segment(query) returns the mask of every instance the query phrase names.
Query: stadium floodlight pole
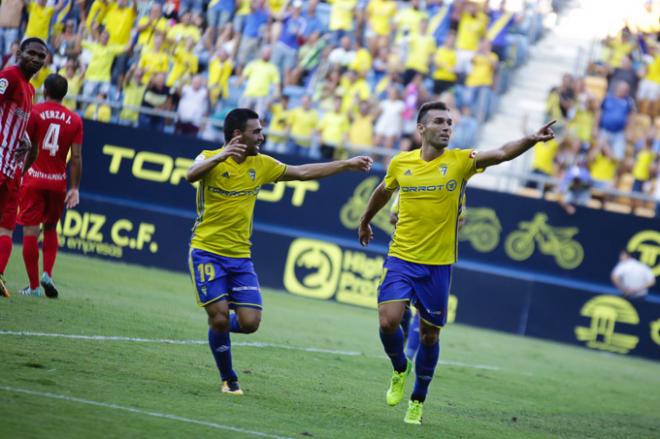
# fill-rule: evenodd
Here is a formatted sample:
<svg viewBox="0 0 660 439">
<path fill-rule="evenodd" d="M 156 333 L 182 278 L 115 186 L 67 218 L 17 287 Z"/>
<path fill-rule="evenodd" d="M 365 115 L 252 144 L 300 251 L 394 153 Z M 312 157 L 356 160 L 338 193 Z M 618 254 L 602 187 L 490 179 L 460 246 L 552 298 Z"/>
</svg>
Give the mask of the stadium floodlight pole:
<svg viewBox="0 0 660 439">
<path fill-rule="evenodd" d="M 457 261 L 457 235 L 467 182 L 472 175 L 494 165 L 514 159 L 541 141 L 551 140 L 554 136 L 551 127 L 556 121 L 549 122 L 534 134 L 507 143 L 498 148 L 484 151 L 448 149 L 453 123 L 448 107 L 441 101 L 425 103 L 420 107 L 417 118 L 417 130 L 422 140 L 421 149 L 398 153 L 392 158 L 384 180 L 374 190 L 362 215 L 358 231 L 360 245 L 367 246 L 374 237 L 370 222 L 389 201 L 394 191 L 399 189 L 399 206 L 398 219 L 384 266 L 384 276 L 378 288 L 378 307 L 381 341 L 394 369 L 385 401 L 392 406 L 401 402 L 407 378 L 412 369 L 412 361 L 406 357 L 401 322 L 408 303 L 416 306 L 420 319 L 420 344 L 415 360 L 416 381 L 403 422 L 421 425 L 424 402 L 439 358 L 439 333 L 447 320 L 449 291 L 452 265 Z"/>
</svg>

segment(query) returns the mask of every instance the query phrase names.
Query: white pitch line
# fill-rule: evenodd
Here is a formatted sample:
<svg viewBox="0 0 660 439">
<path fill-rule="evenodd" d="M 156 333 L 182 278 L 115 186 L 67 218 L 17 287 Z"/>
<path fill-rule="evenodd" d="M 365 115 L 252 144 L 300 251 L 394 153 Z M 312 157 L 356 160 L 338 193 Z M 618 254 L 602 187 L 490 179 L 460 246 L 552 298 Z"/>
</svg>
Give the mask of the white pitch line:
<svg viewBox="0 0 660 439">
<path fill-rule="evenodd" d="M 0 389 L 9 392 L 60 400 L 122 411 L 186 423 L 209 427 L 215 429 L 228 431 L 261 437 L 276 439 L 291 439 L 293 438 L 280 436 L 272 434 L 225 425 L 212 422 L 193 419 L 170 414 L 137 409 L 137 408 L 102 402 L 46 392 L 42 392 L 0 385 Z"/>
<path fill-rule="evenodd" d="M 98 341 L 113 341 L 143 343 L 152 343 L 182 345 L 206 345 L 209 341 L 203 340 L 165 339 L 139 338 L 120 336 L 86 335 L 36 332 L 24 331 L 16 331 L 0 330 L 0 335 L 36 337 L 52 337 L 83 340 Z M 361 352 L 324 349 L 320 348 L 294 346 L 264 342 L 232 342 L 232 346 L 237 346 L 263 348 L 270 348 L 292 350 L 315 353 L 320 353 L 347 356 L 358 356 L 365 355 Z M 439 363 L 450 366 L 497 371 L 501 369 L 497 367 L 488 365 L 470 364 L 447 360 L 440 360 Z M 373 358 L 383 358 L 380 356 L 369 356 Z"/>
</svg>

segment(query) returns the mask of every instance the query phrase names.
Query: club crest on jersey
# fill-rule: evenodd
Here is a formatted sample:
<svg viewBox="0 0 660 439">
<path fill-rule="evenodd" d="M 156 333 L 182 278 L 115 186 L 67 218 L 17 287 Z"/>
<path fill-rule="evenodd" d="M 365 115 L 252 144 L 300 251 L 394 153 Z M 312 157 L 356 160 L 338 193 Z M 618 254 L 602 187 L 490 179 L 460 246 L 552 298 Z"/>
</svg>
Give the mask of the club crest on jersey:
<svg viewBox="0 0 660 439">
<path fill-rule="evenodd" d="M 470 159 L 474 159 L 477 155 L 477 150 L 472 150 L 469 155 L 469 157 Z"/>
<path fill-rule="evenodd" d="M 448 168 L 446 164 L 441 164 L 439 167 L 439 171 L 441 172 L 443 177 L 446 176 Z"/>
<path fill-rule="evenodd" d="M 7 79 L 3 78 L 1 79 L 0 80 L 0 94 L 2 94 L 4 95 L 9 85 L 9 83 Z"/>
<path fill-rule="evenodd" d="M 252 168 L 251 167 L 248 171 L 248 174 L 252 181 L 255 181 L 256 177 L 256 170 Z"/>
</svg>

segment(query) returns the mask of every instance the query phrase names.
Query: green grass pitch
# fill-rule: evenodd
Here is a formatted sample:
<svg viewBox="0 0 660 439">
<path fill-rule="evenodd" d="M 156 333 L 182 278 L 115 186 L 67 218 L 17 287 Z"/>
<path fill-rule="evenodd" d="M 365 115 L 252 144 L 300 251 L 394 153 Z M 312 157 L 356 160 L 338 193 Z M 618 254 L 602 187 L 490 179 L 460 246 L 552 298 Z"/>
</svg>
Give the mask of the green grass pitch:
<svg viewBox="0 0 660 439">
<path fill-rule="evenodd" d="M 174 437 L 245 438 L 255 437 L 378 438 L 414 437 L 419 438 L 647 438 L 660 437 L 660 364 L 452 324 L 442 332 L 441 359 L 425 408 L 424 426 L 409 426 L 402 423 L 406 401 L 391 409 L 384 401 L 391 369 L 378 340 L 376 311 L 302 298 L 265 289 L 263 325 L 257 334 L 233 336 L 234 359 L 246 396 L 236 397 L 220 394 L 217 373 L 206 344 L 206 314 L 195 305 L 189 278 L 185 275 L 60 254 L 55 275 L 62 296 L 58 300 L 18 297 L 0 301 L 0 405 L 1 409 L 0 438 Z M 24 286 L 25 278 L 19 247 L 15 249 L 7 275 L 12 292 Z M 16 335 L 17 332 L 125 337 L 117 340 Z M 152 339 L 191 340 L 190 344 L 159 343 Z"/>
</svg>

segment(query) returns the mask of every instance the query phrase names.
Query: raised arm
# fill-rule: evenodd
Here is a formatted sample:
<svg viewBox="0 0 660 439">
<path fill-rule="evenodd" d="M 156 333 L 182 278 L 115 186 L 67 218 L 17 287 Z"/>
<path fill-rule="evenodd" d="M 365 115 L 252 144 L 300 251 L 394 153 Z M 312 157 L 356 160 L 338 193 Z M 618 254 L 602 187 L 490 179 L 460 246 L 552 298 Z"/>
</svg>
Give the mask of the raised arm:
<svg viewBox="0 0 660 439">
<path fill-rule="evenodd" d="M 359 241 L 362 246 L 367 246 L 369 242 L 373 239 L 373 233 L 370 224 L 371 221 L 375 216 L 389 201 L 393 193 L 392 191 L 388 191 L 385 186 L 385 182 L 383 181 L 376 187 L 369 200 L 367 206 L 363 215 L 362 215 L 358 231 L 359 237 Z"/>
<path fill-rule="evenodd" d="M 186 176 L 187 181 L 191 183 L 195 182 L 204 177 L 204 175 L 216 166 L 231 157 L 239 160 L 244 157 L 246 150 L 246 145 L 239 143 L 240 136 L 237 136 L 230 141 L 223 149 L 221 152 L 212 157 L 205 159 L 196 160 L 187 171 Z"/>
<path fill-rule="evenodd" d="M 346 171 L 361 171 L 368 172 L 371 168 L 373 161 L 370 157 L 364 156 L 359 156 L 346 160 L 342 160 L 324 163 L 307 164 L 296 166 L 288 166 L 284 173 L 278 181 L 303 180 L 310 180 L 322 178 L 334 175 Z"/>
<path fill-rule="evenodd" d="M 556 121 L 554 120 L 545 125 L 535 133 L 524 137 L 515 141 L 509 142 L 498 148 L 479 152 L 476 157 L 476 165 L 477 169 L 481 169 L 499 164 L 503 162 L 512 160 L 533 147 L 536 143 L 548 141 L 554 138 L 554 133 L 551 127 Z"/>
</svg>

